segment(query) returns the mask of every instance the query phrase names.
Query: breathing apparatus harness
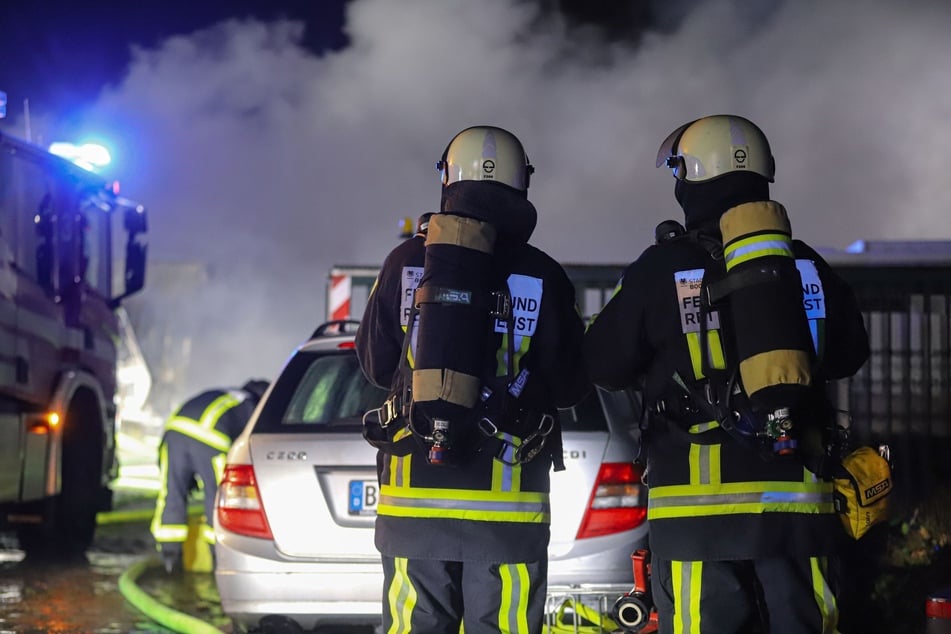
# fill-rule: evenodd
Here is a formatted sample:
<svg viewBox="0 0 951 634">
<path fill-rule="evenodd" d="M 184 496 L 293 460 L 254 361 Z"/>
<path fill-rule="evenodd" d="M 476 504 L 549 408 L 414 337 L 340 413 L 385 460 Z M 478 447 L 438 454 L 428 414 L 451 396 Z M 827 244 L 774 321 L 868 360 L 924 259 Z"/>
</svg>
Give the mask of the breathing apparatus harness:
<svg viewBox="0 0 951 634">
<path fill-rule="evenodd" d="M 822 418 L 823 445 L 819 456 L 809 455 L 799 449 L 797 414 L 788 407 L 778 407 L 766 413 L 754 412 L 742 384 L 738 362 L 729 355 L 738 334 L 728 327 L 724 331 L 727 301 L 736 290 L 769 283 L 800 283 L 798 276 L 793 280 L 788 272 L 767 264 L 723 276 L 724 257 L 722 240 L 696 229 L 688 231 L 676 221 L 668 220 L 658 225 L 655 234 L 657 244 L 679 241 L 685 241 L 702 249 L 709 258 L 700 289 L 700 340 L 701 368 L 705 379 L 693 382 L 686 380 L 675 370 L 663 396 L 650 405 L 650 412 L 669 421 L 668 429 L 694 443 L 701 442 L 697 433 L 688 433 L 689 421 L 715 421 L 718 428 L 766 461 L 797 456 L 816 474 L 826 474 L 837 463 L 847 432 L 836 425 L 830 404 L 827 412 L 811 411 L 809 415 Z M 724 368 L 713 368 L 708 342 L 709 316 L 713 310 L 719 310 L 721 333 L 724 344 Z M 825 396 L 816 393 L 814 400 L 818 403 Z"/>
<path fill-rule="evenodd" d="M 422 448 L 429 463 L 435 465 L 455 465 L 463 461 L 467 455 L 484 450 L 490 445 L 495 459 L 510 466 L 528 463 L 540 454 L 551 436 L 558 446 L 550 448 L 556 471 L 564 469 L 560 445 L 560 433 L 556 433 L 557 420 L 548 412 L 536 413 L 519 408 L 518 402 L 530 378 L 530 371 L 525 367 L 515 376 L 514 314 L 511 295 L 508 289 L 493 291 L 483 301 L 472 291 L 430 286 L 416 289 L 403 341 L 396 387 L 380 408 L 367 411 L 363 416 L 364 436 L 369 444 L 386 453 L 397 456 L 409 455 L 417 447 Z M 418 321 L 420 306 L 427 303 L 454 304 L 475 304 L 483 308 L 489 318 L 505 321 L 507 330 L 507 374 L 482 386 L 477 406 L 468 414 L 469 420 L 453 421 L 437 418 L 433 420 L 430 429 L 423 429 L 417 412 L 412 389 L 412 369 L 408 356 Z M 522 435 L 520 442 L 515 442 L 514 434 Z M 455 430 L 457 426 L 469 427 L 461 432 Z M 472 433 L 473 418 L 478 435 Z"/>
</svg>

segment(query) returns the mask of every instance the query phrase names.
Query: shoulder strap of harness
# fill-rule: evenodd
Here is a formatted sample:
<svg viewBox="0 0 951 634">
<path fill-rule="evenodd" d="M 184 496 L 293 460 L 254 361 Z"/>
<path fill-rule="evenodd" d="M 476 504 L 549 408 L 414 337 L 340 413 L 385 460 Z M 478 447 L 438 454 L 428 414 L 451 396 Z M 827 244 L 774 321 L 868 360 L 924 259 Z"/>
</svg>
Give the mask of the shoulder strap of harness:
<svg viewBox="0 0 951 634">
<path fill-rule="evenodd" d="M 701 369 L 706 380 L 704 390 L 686 381 L 675 371 L 671 378 L 677 389 L 685 394 L 703 416 L 716 422 L 720 429 L 738 441 L 755 448 L 755 443 L 741 433 L 736 427 L 731 400 L 737 387 L 737 369 L 727 362 L 725 368 L 714 368 L 710 357 L 708 321 L 708 316 L 715 304 L 720 303 L 734 290 L 746 284 L 736 284 L 726 279 L 711 280 L 710 272 L 718 265 L 723 263 L 723 243 L 717 236 L 695 229 L 688 231 L 672 220 L 660 224 L 655 232 L 659 243 L 687 242 L 702 250 L 706 256 L 705 274 L 701 283 L 700 300 L 700 337 Z M 676 431 L 680 431 L 674 423 L 671 427 Z M 721 313 L 721 333 L 724 317 Z M 728 359 L 727 351 L 724 349 L 724 358 Z"/>
</svg>

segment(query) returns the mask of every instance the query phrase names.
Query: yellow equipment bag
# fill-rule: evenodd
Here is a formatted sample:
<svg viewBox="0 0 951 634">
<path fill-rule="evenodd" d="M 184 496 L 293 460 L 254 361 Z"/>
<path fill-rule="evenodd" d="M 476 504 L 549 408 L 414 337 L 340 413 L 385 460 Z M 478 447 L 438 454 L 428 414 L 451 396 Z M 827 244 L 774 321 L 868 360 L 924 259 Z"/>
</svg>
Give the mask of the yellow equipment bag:
<svg viewBox="0 0 951 634">
<path fill-rule="evenodd" d="M 891 469 L 888 458 L 888 447 L 884 446 L 879 450 L 866 446 L 855 450 L 843 459 L 840 471 L 834 481 L 836 506 L 846 532 L 857 541 L 873 526 L 888 519 L 888 496 L 892 489 Z"/>
</svg>

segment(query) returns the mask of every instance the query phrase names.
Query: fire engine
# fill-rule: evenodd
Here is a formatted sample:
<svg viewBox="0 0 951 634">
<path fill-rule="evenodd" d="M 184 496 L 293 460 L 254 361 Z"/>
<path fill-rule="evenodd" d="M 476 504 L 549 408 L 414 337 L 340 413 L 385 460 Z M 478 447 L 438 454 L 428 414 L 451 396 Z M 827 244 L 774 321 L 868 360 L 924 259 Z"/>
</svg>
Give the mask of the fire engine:
<svg viewBox="0 0 951 634">
<path fill-rule="evenodd" d="M 115 443 L 117 343 L 120 335 L 117 311 L 122 300 L 142 289 L 145 280 L 147 220 L 144 207 L 120 196 L 117 185 L 41 148 L 5 134 L 0 134 L 0 528 L 15 529 L 23 550 L 71 555 L 84 552 L 93 541 L 97 511 L 111 509 L 112 494 L 109 485 L 117 474 Z"/>
</svg>

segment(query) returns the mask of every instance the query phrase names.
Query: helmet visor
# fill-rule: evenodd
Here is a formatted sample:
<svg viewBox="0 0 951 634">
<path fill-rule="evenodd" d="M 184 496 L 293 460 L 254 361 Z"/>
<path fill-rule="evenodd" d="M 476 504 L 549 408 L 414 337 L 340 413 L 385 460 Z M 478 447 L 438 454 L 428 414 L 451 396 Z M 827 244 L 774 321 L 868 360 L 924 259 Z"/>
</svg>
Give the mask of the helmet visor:
<svg viewBox="0 0 951 634">
<path fill-rule="evenodd" d="M 668 159 L 677 155 L 677 146 L 684 131 L 697 120 L 685 124 L 679 127 L 669 134 L 667 138 L 661 144 L 657 154 L 655 167 L 660 167 L 666 165 L 673 167 L 668 163 Z"/>
</svg>

